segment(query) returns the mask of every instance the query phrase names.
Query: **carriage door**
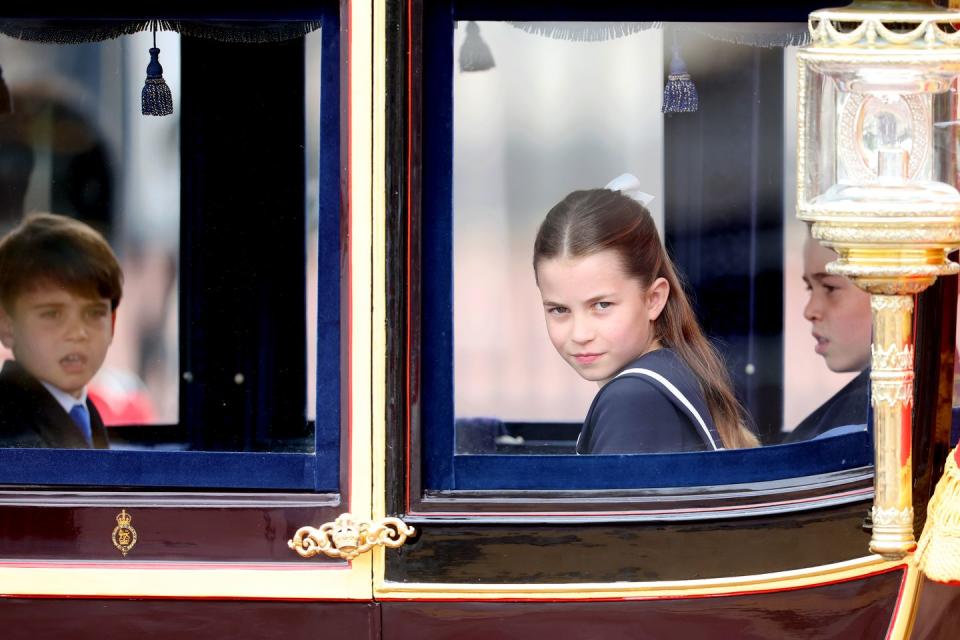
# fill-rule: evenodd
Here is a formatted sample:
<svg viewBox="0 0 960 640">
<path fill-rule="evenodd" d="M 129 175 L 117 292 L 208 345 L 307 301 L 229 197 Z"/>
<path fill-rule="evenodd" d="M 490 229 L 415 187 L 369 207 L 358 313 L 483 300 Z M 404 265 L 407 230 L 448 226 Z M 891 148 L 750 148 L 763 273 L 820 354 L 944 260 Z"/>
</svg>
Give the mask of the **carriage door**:
<svg viewBox="0 0 960 640">
<path fill-rule="evenodd" d="M 737 22 L 701 23 L 679 8 L 607 2 L 524 3 L 416 0 L 385 4 L 383 83 L 386 113 L 382 209 L 375 207 L 374 265 L 383 270 L 382 319 L 374 320 L 374 335 L 384 335 L 384 350 L 373 360 L 384 378 L 383 422 L 374 419 L 375 513 L 398 518 L 417 531 L 403 546 L 378 553 L 373 576 L 385 639 L 503 636 L 702 637 L 705 633 L 786 638 L 837 625 L 856 638 L 884 632 L 894 609 L 904 567 L 868 556 L 864 519 L 872 498 L 872 448 L 865 417 L 831 438 L 779 445 L 786 432 L 857 375 L 833 377 L 811 345 L 798 257 L 805 231 L 793 214 L 794 145 L 789 141 L 795 102 L 791 46 L 804 40 L 806 14 L 766 8 L 742 9 Z M 742 451 L 576 456 L 573 446 L 596 387 L 579 379 L 553 351 L 543 325 L 543 311 L 530 264 L 536 229 L 548 209 L 574 189 L 600 187 L 623 172 L 636 174 L 655 198 L 649 206 L 669 250 L 686 278 L 702 324 L 721 352 L 764 446 Z M 671 75 L 695 82 L 700 107 L 664 96 Z M 850 598 L 861 598 L 864 605 L 851 614 Z M 708 11 L 702 20 L 731 19 Z"/>
<path fill-rule="evenodd" d="M 312 8 L 273 6 L 269 12 L 240 15 L 202 7 L 160 19 L 61 19 L 0 18 L 3 76 L 13 96 L 14 113 L 0 115 L 4 194 L 22 193 L 21 202 L 4 197 L 3 232 L 31 210 L 52 211 L 84 220 L 108 238 L 125 272 L 125 289 L 107 362 L 88 388 L 108 431 L 110 450 L 3 448 L 0 454 L 0 611 L 5 637 L 185 637 L 202 630 L 213 637 L 369 637 L 378 626 L 378 613 L 371 601 L 371 554 L 347 553 L 344 535 L 359 527 L 365 545 L 371 513 L 370 425 L 371 421 L 370 93 L 370 8 L 359 3 L 318 2 Z M 152 99 L 153 116 L 140 101 L 152 49 L 158 49 L 163 77 L 147 83 L 167 89 L 168 108 Z M 338 553 L 327 554 L 323 537 L 340 517 Z"/>
</svg>

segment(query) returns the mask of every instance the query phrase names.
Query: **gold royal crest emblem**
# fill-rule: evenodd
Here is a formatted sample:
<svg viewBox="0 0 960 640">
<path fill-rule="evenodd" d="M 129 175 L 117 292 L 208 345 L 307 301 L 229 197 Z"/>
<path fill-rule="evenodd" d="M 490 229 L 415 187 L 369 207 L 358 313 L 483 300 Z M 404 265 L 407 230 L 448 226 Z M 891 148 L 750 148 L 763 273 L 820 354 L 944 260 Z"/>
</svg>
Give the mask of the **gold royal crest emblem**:
<svg viewBox="0 0 960 640">
<path fill-rule="evenodd" d="M 117 526 L 113 529 L 112 536 L 112 540 L 114 545 L 122 554 L 125 557 L 129 551 L 133 548 L 137 541 L 137 531 L 131 526 L 132 516 L 123 509 L 116 517 Z"/>
</svg>

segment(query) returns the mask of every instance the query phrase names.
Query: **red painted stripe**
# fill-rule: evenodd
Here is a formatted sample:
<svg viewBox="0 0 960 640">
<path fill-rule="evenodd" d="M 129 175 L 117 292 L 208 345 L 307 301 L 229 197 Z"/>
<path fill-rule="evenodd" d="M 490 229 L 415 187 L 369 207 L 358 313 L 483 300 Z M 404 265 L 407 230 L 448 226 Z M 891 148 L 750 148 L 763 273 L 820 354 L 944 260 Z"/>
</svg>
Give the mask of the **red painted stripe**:
<svg viewBox="0 0 960 640">
<path fill-rule="evenodd" d="M 198 601 L 265 601 L 296 602 L 370 602 L 370 600 L 353 600 L 345 598 L 286 597 L 246 597 L 224 596 L 162 596 L 131 594 L 127 595 L 61 595 L 39 594 L 0 594 L 0 599 L 53 599 L 76 600 L 128 600 L 132 599 L 141 600 Z"/>
<path fill-rule="evenodd" d="M 412 297 L 410 283 L 412 279 L 412 188 L 413 146 L 412 139 L 413 47 L 413 33 L 412 3 L 405 3 L 407 11 L 407 73 L 407 108 L 406 185 L 407 225 L 406 264 L 407 283 L 406 290 L 406 306 L 405 369 L 406 373 L 404 406 L 405 410 L 404 428 L 405 432 L 405 457 L 406 467 L 405 490 L 405 511 L 409 512 L 411 501 L 410 497 L 411 459 L 411 356 L 412 335 L 411 322 Z"/>
<path fill-rule="evenodd" d="M 282 563 L 214 563 L 190 562 L 130 562 L 118 560 L 119 561 L 97 561 L 93 562 L 81 561 L 6 561 L 0 564 L 0 569 L 9 568 L 22 569 L 92 569 L 147 570 L 214 570 L 227 572 L 242 570 L 267 571 L 287 571 L 294 572 L 303 571 L 332 570 L 337 571 L 349 569 L 349 562 L 304 564 Z"/>
<path fill-rule="evenodd" d="M 352 130 L 352 78 L 353 48 L 351 23 L 352 17 L 351 0 L 345 0 L 346 7 L 347 61 L 346 69 L 347 73 L 347 149 L 346 174 L 347 193 L 346 204 L 347 212 L 346 223 L 347 227 L 346 258 L 347 300 L 347 361 L 346 365 L 347 377 L 347 459 L 346 492 L 348 497 L 346 504 L 350 505 L 352 470 L 352 445 L 353 425 L 352 402 L 353 395 L 352 376 L 353 337 L 352 306 L 353 293 L 352 286 L 352 215 L 353 211 L 352 170 L 352 145 L 353 141 Z"/>
<path fill-rule="evenodd" d="M 672 596 L 599 597 L 595 598 L 536 598 L 532 597 L 498 598 L 417 598 L 387 597 L 376 598 L 380 601 L 453 602 L 607 602 L 630 601 L 660 601 L 728 597 L 801 590 L 861 580 L 895 571 L 902 571 L 905 576 L 906 564 L 854 576 L 800 586 L 751 590 L 747 589 L 732 592 L 712 594 L 700 594 L 696 593 Z M 126 599 L 131 598 L 155 600 L 187 600 L 194 601 L 213 600 L 236 601 L 288 601 L 363 602 L 368 600 L 353 600 L 345 598 L 285 597 L 192 596 L 162 596 L 131 594 L 127 595 L 61 595 L 39 594 L 0 594 L 0 598 L 69 599 Z M 901 581 L 901 597 L 903 590 L 903 581 Z M 893 613 L 895 619 L 897 611 Z"/>
<path fill-rule="evenodd" d="M 906 579 L 905 581 L 906 572 L 904 572 L 904 576 L 902 577 L 895 605 L 885 639 L 890 640 L 900 609 L 904 594 L 906 585 Z"/>
</svg>

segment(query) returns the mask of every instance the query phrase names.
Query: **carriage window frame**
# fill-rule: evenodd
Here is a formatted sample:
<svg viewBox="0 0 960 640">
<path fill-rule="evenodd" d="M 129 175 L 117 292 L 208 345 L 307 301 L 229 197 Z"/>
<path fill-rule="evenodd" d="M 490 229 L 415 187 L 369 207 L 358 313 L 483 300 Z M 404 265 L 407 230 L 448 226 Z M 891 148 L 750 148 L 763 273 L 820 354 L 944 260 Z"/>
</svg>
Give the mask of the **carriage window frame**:
<svg viewBox="0 0 960 640">
<path fill-rule="evenodd" d="M 472 20 L 587 20 L 672 21 L 805 22 L 811 6 L 743 7 L 732 13 L 698 5 L 693 11 L 660 5 L 624 9 L 612 2 L 556 4 L 548 7 L 469 0 L 451 0 L 446 3 L 414 2 L 408 19 L 407 132 L 406 168 L 399 180 L 409 190 L 406 222 L 396 232 L 406 234 L 406 271 L 395 276 L 406 289 L 406 305 L 390 343 L 404 352 L 406 395 L 401 423 L 405 495 L 394 495 L 395 503 L 410 515 L 497 512 L 591 511 L 584 498 L 608 497 L 626 507 L 630 501 L 692 499 L 718 493 L 747 495 L 752 488 L 772 494 L 809 490 L 823 495 L 847 493 L 840 501 L 864 500 L 872 480 L 873 444 L 868 431 L 828 439 L 715 453 L 593 455 L 455 454 L 453 368 L 453 185 L 453 105 L 454 33 L 457 22 Z M 681 461 L 694 462 L 704 465 L 682 478 L 670 477 Z"/>
<path fill-rule="evenodd" d="M 335 494 L 347 491 L 341 480 L 341 468 L 347 468 L 349 452 L 340 445 L 348 439 L 342 384 L 348 384 L 342 376 L 349 353 L 342 324 L 349 289 L 343 284 L 348 275 L 346 264 L 346 226 L 342 220 L 346 212 L 341 200 L 343 134 L 342 130 L 341 33 L 340 3 L 324 0 L 309 10 L 298 9 L 274 20 L 313 21 L 320 22 L 320 135 L 318 205 L 319 210 L 318 291 L 328 303 L 318 310 L 317 324 L 307 329 L 317 332 L 316 409 L 313 438 L 314 451 L 301 453 L 279 452 L 32 449 L 0 448 L 0 485 L 22 488 L 41 487 L 76 487 L 112 490 L 157 489 L 299 492 Z M 204 292 L 195 292 L 189 297 L 180 292 L 180 308 L 198 303 Z M 188 207 L 181 191 L 181 221 L 202 213 Z M 198 152 L 189 146 L 195 142 L 181 138 L 181 153 Z M 231 19 L 231 15 L 204 15 L 202 20 Z M 190 243 L 181 244 L 181 258 L 190 248 Z M 181 412 L 180 425 L 187 419 Z M 96 20 L 110 20 L 101 15 Z"/>
</svg>

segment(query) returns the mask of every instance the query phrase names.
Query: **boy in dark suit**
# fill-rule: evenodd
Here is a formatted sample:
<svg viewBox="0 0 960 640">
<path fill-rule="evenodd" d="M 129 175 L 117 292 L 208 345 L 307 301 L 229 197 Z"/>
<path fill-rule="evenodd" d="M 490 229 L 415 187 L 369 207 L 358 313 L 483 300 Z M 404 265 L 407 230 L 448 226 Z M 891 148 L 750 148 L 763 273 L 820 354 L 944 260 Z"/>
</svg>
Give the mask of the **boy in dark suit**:
<svg viewBox="0 0 960 640">
<path fill-rule="evenodd" d="M 806 418 L 793 431 L 783 435 L 782 442 L 789 443 L 811 439 L 836 427 L 866 424 L 870 383 L 870 370 L 872 319 L 869 294 L 860 289 L 845 277 L 827 274 L 826 265 L 839 257 L 836 253 L 808 235 L 804 247 L 804 281 L 809 292 L 809 298 L 803 315 L 811 324 L 816 353 L 822 356 L 828 368 L 835 372 L 859 372 L 857 376 Z"/>
<path fill-rule="evenodd" d="M 50 214 L 32 214 L 0 241 L 0 340 L 15 356 L 0 369 L 0 447 L 109 448 L 101 416 L 87 396 L 87 385 L 100 368 L 112 340 L 116 312 L 122 293 L 122 273 L 117 259 L 103 237 L 87 225 L 67 217 Z"/>
</svg>

